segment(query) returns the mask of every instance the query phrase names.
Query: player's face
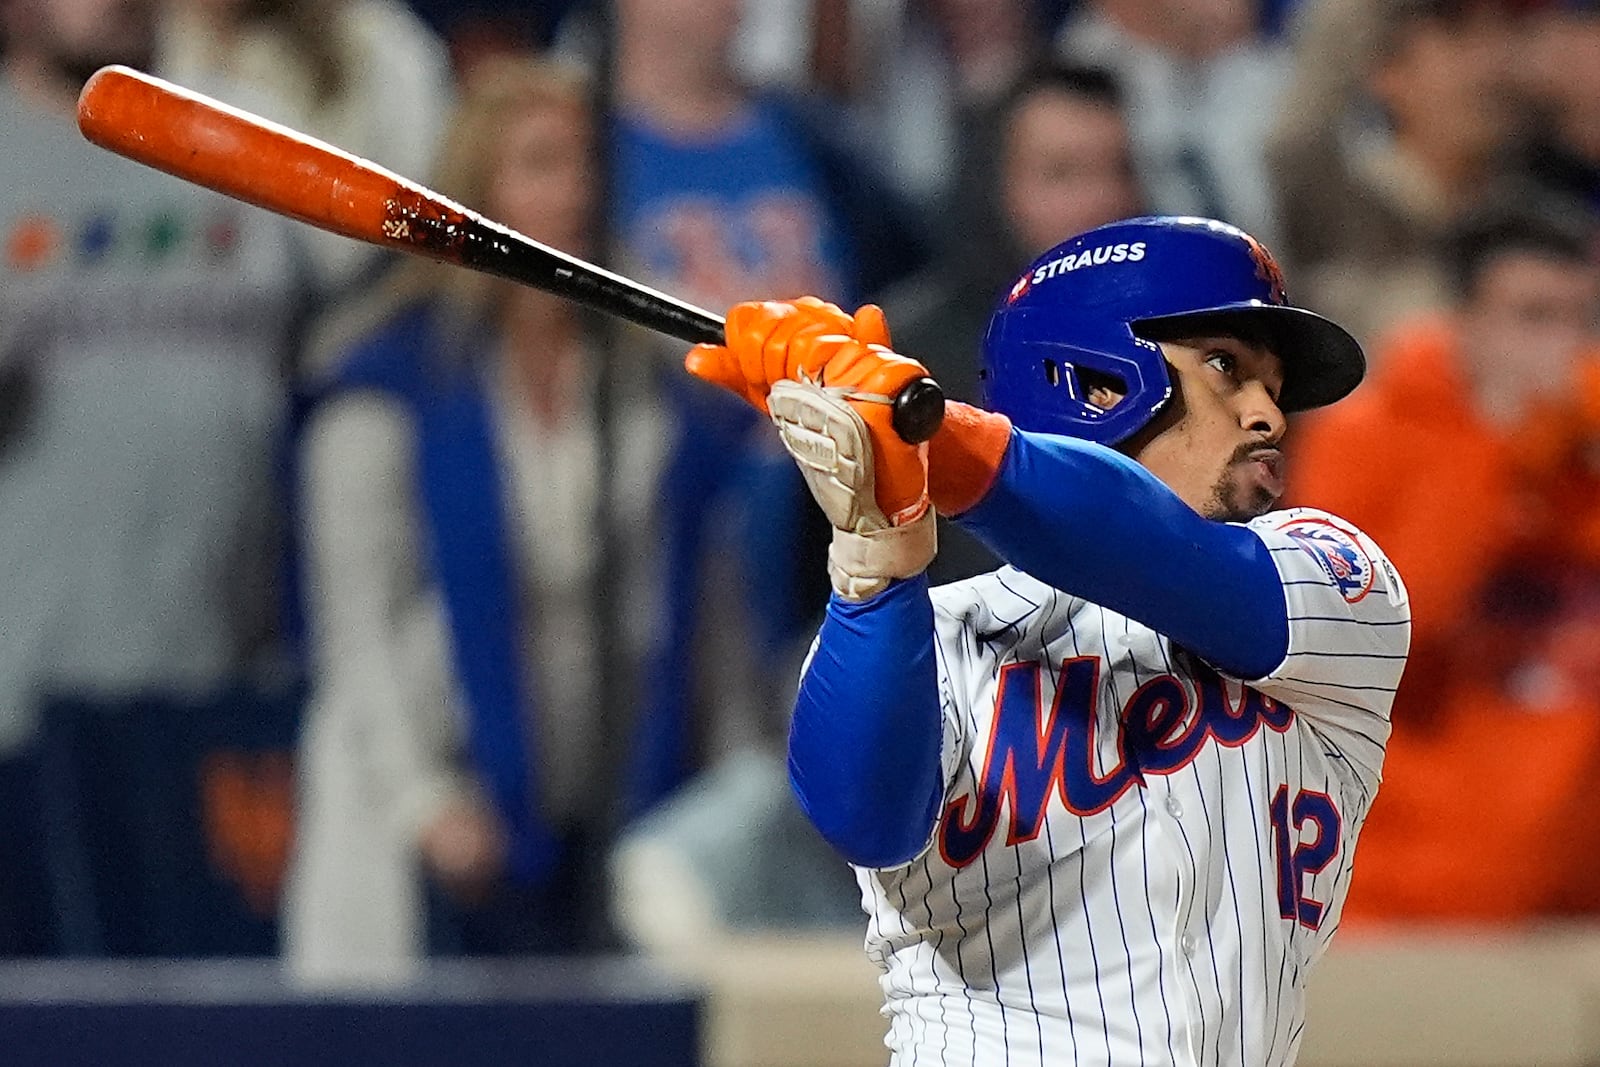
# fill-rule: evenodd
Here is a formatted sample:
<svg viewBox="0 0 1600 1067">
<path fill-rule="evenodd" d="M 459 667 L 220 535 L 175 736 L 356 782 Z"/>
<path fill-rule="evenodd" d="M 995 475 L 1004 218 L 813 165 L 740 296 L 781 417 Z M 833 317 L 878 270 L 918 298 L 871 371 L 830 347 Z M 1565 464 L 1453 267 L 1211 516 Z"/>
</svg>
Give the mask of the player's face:
<svg viewBox="0 0 1600 1067">
<path fill-rule="evenodd" d="M 1175 394 L 1162 414 L 1122 448 L 1201 514 L 1221 521 L 1242 521 L 1267 512 L 1283 492 L 1283 460 L 1278 446 L 1287 425 L 1277 402 L 1283 383 L 1281 360 L 1267 348 L 1230 336 L 1185 338 L 1160 344 L 1171 371 Z"/>
</svg>

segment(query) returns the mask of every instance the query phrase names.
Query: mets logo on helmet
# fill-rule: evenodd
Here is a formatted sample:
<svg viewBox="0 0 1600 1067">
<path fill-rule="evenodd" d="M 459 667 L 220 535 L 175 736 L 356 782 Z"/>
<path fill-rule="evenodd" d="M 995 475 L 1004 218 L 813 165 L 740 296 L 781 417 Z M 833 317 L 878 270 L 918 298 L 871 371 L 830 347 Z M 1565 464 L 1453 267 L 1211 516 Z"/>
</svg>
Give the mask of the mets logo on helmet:
<svg viewBox="0 0 1600 1067">
<path fill-rule="evenodd" d="M 1282 304 L 1287 302 L 1283 272 L 1272 253 L 1256 238 L 1248 234 L 1243 234 L 1250 255 L 1255 264 L 1257 277 L 1269 286 L 1271 303 Z"/>
<path fill-rule="evenodd" d="M 1304 551 L 1311 556 L 1347 602 L 1356 603 L 1363 599 L 1372 589 L 1375 573 L 1373 561 L 1354 534 L 1325 519 L 1302 518 L 1291 521 L 1280 528 Z"/>
</svg>

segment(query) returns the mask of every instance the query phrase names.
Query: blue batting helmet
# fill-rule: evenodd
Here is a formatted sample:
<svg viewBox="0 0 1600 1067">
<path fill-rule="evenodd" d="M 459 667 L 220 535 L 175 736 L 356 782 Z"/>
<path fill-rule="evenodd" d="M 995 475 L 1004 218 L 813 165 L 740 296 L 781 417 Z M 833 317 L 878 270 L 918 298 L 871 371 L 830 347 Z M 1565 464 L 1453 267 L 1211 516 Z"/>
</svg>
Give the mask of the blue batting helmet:
<svg viewBox="0 0 1600 1067">
<path fill-rule="evenodd" d="M 1105 225 L 1060 244 L 1034 261 L 992 315 L 984 343 L 982 375 L 987 406 L 1010 417 L 1018 427 L 1116 445 L 1146 425 L 1167 403 L 1173 392 L 1166 361 L 1149 334 L 1170 337 L 1177 332 L 1239 332 L 1264 338 L 1283 363 L 1285 381 L 1278 405 L 1287 413 L 1330 404 L 1351 392 L 1364 376 L 1366 360 L 1356 339 L 1332 321 L 1287 303 L 1280 267 L 1259 241 L 1231 225 L 1201 218 L 1141 217 Z M 1090 388 L 1109 377 L 1119 384 L 1125 398 L 1105 410 L 1088 402 Z"/>
</svg>

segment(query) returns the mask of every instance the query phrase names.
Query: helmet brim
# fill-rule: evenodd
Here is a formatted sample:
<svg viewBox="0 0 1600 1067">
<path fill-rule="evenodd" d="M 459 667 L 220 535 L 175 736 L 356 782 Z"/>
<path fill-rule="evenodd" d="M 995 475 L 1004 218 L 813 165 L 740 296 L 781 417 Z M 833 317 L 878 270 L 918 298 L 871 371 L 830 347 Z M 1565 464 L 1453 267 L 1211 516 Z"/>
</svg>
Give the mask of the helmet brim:
<svg viewBox="0 0 1600 1067">
<path fill-rule="evenodd" d="M 1349 395 L 1364 379 L 1367 363 L 1361 345 L 1348 331 L 1325 317 L 1298 307 L 1251 302 L 1139 320 L 1132 324 L 1137 334 L 1147 329 L 1167 337 L 1191 331 L 1195 335 L 1240 333 L 1248 337 L 1265 332 L 1269 346 L 1283 363 L 1285 381 L 1277 404 L 1285 414 L 1327 406 Z"/>
</svg>

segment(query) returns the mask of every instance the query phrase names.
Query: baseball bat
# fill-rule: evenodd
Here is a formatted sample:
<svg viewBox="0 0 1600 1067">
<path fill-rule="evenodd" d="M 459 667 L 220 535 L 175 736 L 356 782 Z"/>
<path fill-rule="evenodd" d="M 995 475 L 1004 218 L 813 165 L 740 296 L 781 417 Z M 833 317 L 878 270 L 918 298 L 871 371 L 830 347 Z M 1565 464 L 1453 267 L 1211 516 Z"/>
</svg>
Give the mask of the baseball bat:
<svg viewBox="0 0 1600 1067">
<path fill-rule="evenodd" d="M 122 65 L 97 70 L 82 89 L 77 110 L 79 128 L 89 141 L 120 155 L 251 204 L 351 238 L 460 265 L 523 283 L 692 344 L 724 342 L 724 320 L 712 313 L 529 238 L 372 163 L 283 126 Z M 944 394 L 930 377 L 907 384 L 894 399 L 893 425 L 902 439 L 916 444 L 933 436 L 944 415 Z"/>
</svg>

